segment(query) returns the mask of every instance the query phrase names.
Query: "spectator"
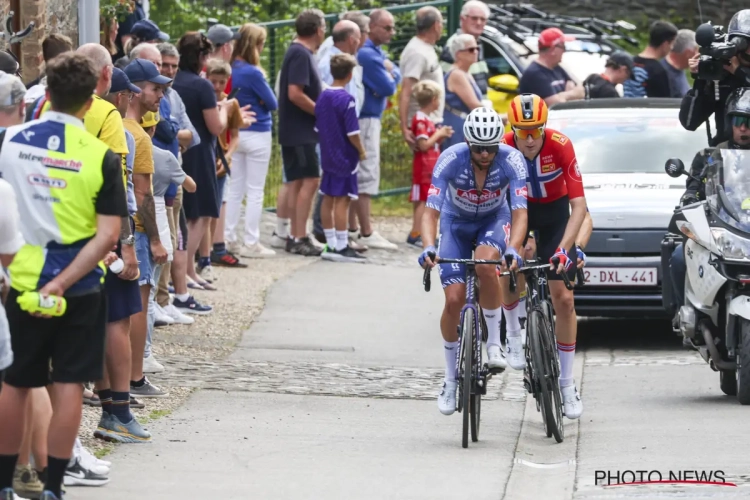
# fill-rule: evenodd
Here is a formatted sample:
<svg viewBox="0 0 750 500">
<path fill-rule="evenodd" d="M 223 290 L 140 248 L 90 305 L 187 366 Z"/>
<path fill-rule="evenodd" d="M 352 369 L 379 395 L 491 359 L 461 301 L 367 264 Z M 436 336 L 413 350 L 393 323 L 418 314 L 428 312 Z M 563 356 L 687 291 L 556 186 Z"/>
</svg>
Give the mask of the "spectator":
<svg viewBox="0 0 750 500">
<path fill-rule="evenodd" d="M 0 393 L 2 388 L 2 382 L 5 370 L 12 365 L 13 359 L 9 327 L 3 303 L 10 284 L 4 270 L 10 266 L 15 255 L 25 243 L 20 231 L 18 207 L 14 190 L 8 182 L 0 178 L 0 314 Z M 2 115 L 7 115 L 8 108 L 12 108 L 11 113 L 18 112 L 18 105 L 12 106 L 6 105 L 13 102 L 12 90 L 8 92 L 10 86 L 7 81 L 12 76 L 7 74 L 0 77 L 0 104 L 4 104 L 0 110 L 0 118 L 6 118 Z M 0 126 L 3 131 L 6 127 Z M 22 85 L 19 79 L 17 83 Z"/>
<path fill-rule="evenodd" d="M 183 203 L 188 229 L 187 251 L 188 259 L 195 255 L 205 234 L 209 229 L 210 219 L 219 217 L 221 201 L 217 196 L 218 190 L 216 171 L 216 138 L 225 131 L 227 124 L 227 116 L 230 105 L 227 101 L 217 102 L 211 83 L 198 76 L 212 50 L 212 44 L 203 34 L 196 32 L 189 32 L 180 38 L 177 46 L 180 53 L 179 70 L 172 86 L 185 103 L 187 113 L 200 138 L 200 144 L 189 149 L 183 155 L 183 169 L 197 184 L 196 193 L 184 193 Z M 188 265 L 187 276 L 204 288 L 213 286 L 198 276 L 195 266 Z M 210 265 L 210 257 L 200 257 L 198 265 L 199 269 Z M 175 305 L 179 311 L 192 305 L 175 299 Z"/>
<path fill-rule="evenodd" d="M 633 78 L 623 84 L 624 97 L 633 98 L 652 97 L 650 98 L 670 97 L 671 91 L 669 77 L 666 70 L 660 61 L 670 53 L 678 32 L 677 28 L 671 23 L 663 21 L 656 21 L 650 26 L 649 39 L 649 45 L 638 55 L 634 57 L 634 63 Z"/>
<path fill-rule="evenodd" d="M 5 50 L 0 50 L 0 71 L 12 75 L 17 76 L 21 79 L 20 70 L 20 65 L 18 61 L 15 56 L 11 53 Z"/>
<path fill-rule="evenodd" d="M 73 43 L 67 36 L 54 33 L 46 37 L 42 43 L 42 57 L 45 64 L 58 55 L 62 53 L 68 52 L 73 50 Z M 46 87 L 46 80 L 42 75 L 36 80 L 29 83 L 25 99 L 27 104 L 29 104 L 28 112 L 32 111 L 34 102 L 44 96 Z"/>
<path fill-rule="evenodd" d="M 100 16 L 100 43 L 111 55 L 114 61 L 118 51 L 116 43 L 119 27 L 119 23 L 115 17 L 108 19 L 104 16 Z"/>
<path fill-rule="evenodd" d="M 434 7 L 421 7 L 416 13 L 416 26 L 417 34 L 408 42 L 401 55 L 400 64 L 403 80 L 399 104 L 399 111 L 402 134 L 410 148 L 415 149 L 415 139 L 411 131 L 411 120 L 419 109 L 417 102 L 413 95 L 413 87 L 419 80 L 434 80 L 439 86 L 444 87 L 444 75 L 435 52 L 435 46 L 442 36 L 443 24 L 442 16 L 439 10 Z M 430 117 L 436 123 L 443 123 L 443 103 Z"/>
<path fill-rule="evenodd" d="M 477 61 L 478 47 L 476 38 L 469 34 L 461 34 L 451 38 L 450 52 L 454 62 L 451 68 L 445 75 L 445 101 L 443 119 L 443 124 L 452 127 L 453 134 L 442 142 L 441 148 L 444 149 L 452 145 L 464 142 L 463 125 L 465 119 L 472 110 L 482 106 L 482 92 L 469 71 L 470 67 Z"/>
<path fill-rule="evenodd" d="M 378 193 L 380 178 L 380 155 L 381 119 L 389 97 L 395 94 L 398 84 L 401 80 L 401 74 L 398 69 L 384 54 L 380 47 L 389 43 L 395 31 L 394 17 L 387 11 L 375 8 L 370 15 L 370 33 L 369 37 L 357 54 L 358 61 L 362 68 L 365 94 L 359 120 L 361 136 L 366 153 L 366 159 L 360 162 L 358 173 L 358 199 L 351 203 L 349 215 L 349 231 L 350 247 L 365 251 L 368 247 L 386 249 L 398 248 L 374 230 L 371 223 L 371 196 Z"/>
<path fill-rule="evenodd" d="M 616 86 L 631 78 L 634 66 L 633 57 L 627 52 L 618 50 L 612 53 L 609 57 L 605 65 L 605 71 L 601 74 L 593 74 L 586 78 L 583 83 L 586 99 L 609 98 L 619 98 L 620 96 Z"/>
<path fill-rule="evenodd" d="M 560 65 L 565 51 L 565 42 L 573 39 L 573 37 L 567 36 L 558 28 L 547 28 L 541 32 L 538 41 L 538 59 L 532 62 L 525 70 L 520 80 L 519 93 L 530 93 L 538 95 L 550 106 L 557 103 L 582 99 L 586 96 L 583 86 L 576 85 Z"/>
<path fill-rule="evenodd" d="M 483 32 L 490 14 L 490 10 L 486 3 L 476 0 L 468 0 L 463 5 L 460 15 L 460 27 L 446 42 L 441 57 L 442 65 L 444 72 L 449 72 L 454 62 L 454 57 L 451 53 L 450 48 L 455 37 L 462 34 L 468 34 L 474 37 L 477 43 L 477 61 L 470 66 L 469 73 L 473 78 L 476 84 L 479 88 L 482 96 L 487 96 L 489 70 L 484 58 L 484 52 L 481 44 L 479 44 L 479 37 Z"/>
<path fill-rule="evenodd" d="M 123 123 L 126 129 L 133 135 L 136 144 L 133 171 L 134 191 L 138 208 L 135 218 L 135 248 L 139 263 L 139 281 L 142 310 L 133 316 L 131 324 L 131 344 L 132 358 L 130 384 L 130 394 L 136 397 L 164 397 L 166 393 L 151 383 L 144 374 L 144 358 L 150 323 L 148 315 L 148 308 L 151 288 L 155 287 L 158 280 L 157 267 L 167 261 L 168 255 L 161 238 L 156 220 L 152 180 L 155 168 L 151 139 L 140 125 L 142 117 L 148 112 L 158 111 L 160 101 L 163 97 L 165 86 L 171 82 L 168 78 L 161 76 L 155 64 L 144 59 L 134 59 L 126 68 L 125 73 L 133 84 L 141 90 L 140 98 L 131 100 Z"/>
<path fill-rule="evenodd" d="M 113 59 L 118 60 L 124 57 L 129 51 L 124 51 L 125 46 L 131 37 L 131 31 L 135 24 L 139 21 L 146 19 L 146 13 L 143 7 L 143 0 L 135 0 L 133 11 L 127 16 L 123 22 L 118 24 L 118 33 L 115 42 L 118 52 Z"/>
<path fill-rule="evenodd" d="M 333 84 L 320 95 L 316 109 L 316 126 L 321 138 L 320 148 L 321 152 L 322 178 L 320 190 L 323 195 L 321 214 L 323 228 L 327 244 L 321 256 L 326 260 L 350 262 L 361 262 L 365 259 L 349 246 L 347 222 L 349 200 L 357 197 L 357 163 L 365 158 L 365 151 L 361 141 L 354 97 L 345 89 L 351 80 L 354 67 L 358 64 L 356 60 L 351 54 L 335 54 L 330 58 L 329 66 Z"/>
<path fill-rule="evenodd" d="M 9 267 L 13 287 L 6 304 L 15 358 L 7 373 L 0 408 L 0 490 L 10 489 L 24 424 L 29 388 L 47 386 L 52 381 L 53 416 L 48 435 L 48 468 L 45 486 L 46 499 L 60 499 L 63 478 L 71 456 L 80 422 L 83 382 L 101 379 L 105 345 L 106 301 L 101 285 L 103 273 L 98 264 L 118 240 L 121 218 L 128 215 L 120 160 L 105 144 L 83 130 L 82 118 L 90 106 L 100 75 L 89 58 L 82 54 L 68 53 L 52 59 L 46 69 L 51 110 L 44 118 L 13 127 L 0 134 L 0 174 L 12 185 L 20 199 L 33 196 L 51 205 L 44 210 L 21 209 L 21 231 L 26 242 Z M 54 175 L 67 183 L 66 189 L 55 190 L 55 200 L 39 195 L 41 188 L 26 182 L 30 175 L 46 176 L 51 169 L 41 162 L 51 149 L 60 162 L 81 165 L 76 172 L 57 169 Z M 33 316 L 19 305 L 17 299 L 30 292 L 67 301 L 64 314 L 53 319 Z M 58 149 L 56 140 L 40 142 L 35 137 L 58 137 L 65 150 Z M 50 129 L 59 130 L 64 136 L 50 135 Z M 53 202 L 56 217 L 50 218 Z M 52 274 L 46 271 L 53 268 L 61 272 Z"/>
<path fill-rule="evenodd" d="M 169 273 L 161 273 L 157 295 L 157 304 L 177 323 L 192 324 L 195 320 L 185 314 L 208 314 L 212 312 L 211 306 L 201 304 L 188 293 L 187 278 L 188 261 L 187 248 L 187 223 L 183 206 L 183 188 L 174 185 L 173 195 L 165 193 L 165 203 L 168 208 L 172 205 L 172 215 L 171 226 L 175 236 L 175 250 Z M 177 156 L 182 164 L 181 152 L 200 144 L 200 137 L 188 117 L 185 105 L 180 96 L 170 85 L 165 92 L 165 97 L 169 100 L 173 117 L 177 121 L 179 129 L 177 135 L 178 143 Z M 167 43 L 156 45 L 162 56 L 161 75 L 174 80 L 179 68 L 179 52 L 174 45 Z M 176 299 L 171 305 L 168 288 L 169 276 L 166 275 L 171 273 Z M 168 149 L 174 154 L 173 146 L 171 144 Z"/>
<path fill-rule="evenodd" d="M 422 248 L 421 229 L 421 223 L 431 183 L 433 169 L 440 155 L 440 143 L 455 133 L 453 127 L 446 125 L 437 129 L 434 123 L 430 120 L 429 115 L 438 109 L 443 99 L 442 88 L 431 80 L 424 80 L 415 85 L 413 91 L 421 109 L 412 118 L 411 129 L 416 141 L 417 148 L 414 153 L 413 165 L 412 188 L 410 198 L 414 208 L 413 222 L 411 231 L 407 238 L 407 243 Z M 454 43 L 463 36 L 468 36 L 471 43 L 475 43 L 475 39 L 469 35 L 460 35 L 454 39 Z"/>
<path fill-rule="evenodd" d="M 688 29 L 682 29 L 678 31 L 671 51 L 661 62 L 665 69 L 670 83 L 671 97 L 677 98 L 681 98 L 685 96 L 690 87 L 685 71 L 689 68 L 689 62 L 698 52 L 698 46 L 695 40 L 695 32 Z"/>
<path fill-rule="evenodd" d="M 277 237 L 287 238 L 286 251 L 305 256 L 319 256 L 322 250 L 314 245 L 307 235 L 307 222 L 310 212 L 313 198 L 318 187 L 320 173 L 316 147 L 319 138 L 315 128 L 315 103 L 322 89 L 320 80 L 313 55 L 324 39 L 326 26 L 323 12 L 316 9 L 307 9 L 298 16 L 295 23 L 297 37 L 285 54 L 280 75 L 279 122 L 279 139 L 287 188 L 288 213 L 278 214 Z M 282 214 L 291 216 L 291 220 L 283 218 Z M 287 228 L 291 222 L 291 232 Z"/>
<path fill-rule="evenodd" d="M 248 258 L 272 256 L 276 252 L 260 244 L 260 224 L 265 183 L 272 151 L 272 112 L 278 109 L 278 102 L 267 81 L 265 72 L 261 65 L 260 58 L 266 39 L 266 28 L 248 22 L 239 29 L 240 38 L 235 45 L 232 66 L 233 87 L 240 89 L 236 97 L 242 107 L 249 105 L 256 114 L 256 122 L 249 126 L 240 130 L 236 148 L 232 156 L 232 179 L 227 206 L 227 215 L 225 237 L 230 252 Z M 246 196 L 245 225 L 242 237 L 238 237 L 237 232 L 242 206 L 242 201 Z"/>
<path fill-rule="evenodd" d="M 169 40 L 169 35 L 161 31 L 157 25 L 153 21 L 146 19 L 142 19 L 134 24 L 130 32 L 130 38 L 124 45 L 124 53 L 129 55 L 133 48 L 142 43 L 156 44 L 160 42 L 165 42 Z M 134 59 L 131 54 L 130 59 Z"/>
<path fill-rule="evenodd" d="M 235 42 L 239 39 L 240 35 L 239 30 L 236 34 L 228 27 L 223 24 L 217 24 L 210 27 L 206 35 L 213 45 L 213 50 L 209 59 L 219 59 L 226 62 L 231 63 L 234 51 Z M 232 87 L 232 78 L 231 74 L 223 93 L 230 94 Z M 205 68 L 200 76 L 205 77 Z"/>
</svg>

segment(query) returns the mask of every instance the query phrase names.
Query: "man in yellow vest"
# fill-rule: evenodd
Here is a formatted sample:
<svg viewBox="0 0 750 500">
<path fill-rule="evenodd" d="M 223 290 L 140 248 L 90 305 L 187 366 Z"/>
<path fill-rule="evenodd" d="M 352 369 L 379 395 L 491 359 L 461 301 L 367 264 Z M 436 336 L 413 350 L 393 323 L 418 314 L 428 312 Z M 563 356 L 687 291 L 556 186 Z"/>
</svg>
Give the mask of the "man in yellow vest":
<svg viewBox="0 0 750 500">
<path fill-rule="evenodd" d="M 22 233 L 26 242 L 9 267 L 12 285 L 6 305 L 15 360 L 7 372 L 0 407 L 0 499 L 12 498 L 12 479 L 23 430 L 25 409 L 30 388 L 52 385 L 53 414 L 48 437 L 48 471 L 43 500 L 61 499 L 61 487 L 80 424 L 83 382 L 101 379 L 104 359 L 106 312 L 106 300 L 103 289 L 104 266 L 100 263 L 118 241 L 122 218 L 128 215 L 120 158 L 103 143 L 85 130 L 82 119 L 91 105 L 98 78 L 92 60 L 81 54 L 67 53 L 50 60 L 46 71 L 50 109 L 41 119 L 9 128 L 0 135 L 0 175 L 12 185 L 18 197 Z M 36 299 L 31 311 L 22 309 L 18 301 L 36 298 L 35 292 L 43 299 Z M 50 303 L 62 304 L 66 306 L 52 311 L 43 308 Z"/>
</svg>

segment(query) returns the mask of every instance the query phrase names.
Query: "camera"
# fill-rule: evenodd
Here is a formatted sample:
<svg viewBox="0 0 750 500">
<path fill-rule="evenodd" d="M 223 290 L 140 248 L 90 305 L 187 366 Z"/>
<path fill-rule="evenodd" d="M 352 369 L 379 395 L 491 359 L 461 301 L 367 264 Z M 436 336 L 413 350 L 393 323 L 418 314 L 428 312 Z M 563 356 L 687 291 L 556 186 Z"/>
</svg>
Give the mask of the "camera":
<svg viewBox="0 0 750 500">
<path fill-rule="evenodd" d="M 748 47 L 748 42 L 746 38 L 734 36 L 729 40 L 723 26 L 714 26 L 709 23 L 704 23 L 697 28 L 695 35 L 696 42 L 700 47 L 699 51 L 700 55 L 697 76 L 704 80 L 721 80 L 728 72 L 724 69 L 725 65 L 730 64 L 731 59 L 735 56 L 746 51 Z"/>
</svg>

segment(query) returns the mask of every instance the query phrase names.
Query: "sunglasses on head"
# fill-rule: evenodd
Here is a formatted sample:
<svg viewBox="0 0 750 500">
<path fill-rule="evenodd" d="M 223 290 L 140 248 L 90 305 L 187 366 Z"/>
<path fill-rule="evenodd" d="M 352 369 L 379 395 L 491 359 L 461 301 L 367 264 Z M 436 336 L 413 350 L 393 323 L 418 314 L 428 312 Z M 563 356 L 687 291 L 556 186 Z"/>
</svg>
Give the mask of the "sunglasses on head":
<svg viewBox="0 0 750 500">
<path fill-rule="evenodd" d="M 499 150 L 499 145 L 479 145 L 473 144 L 469 146 L 472 153 L 480 154 L 486 151 L 490 154 L 497 153 Z"/>
<path fill-rule="evenodd" d="M 733 116 L 732 124 L 736 127 L 739 127 L 743 125 L 747 128 L 750 128 L 750 117 L 746 116 Z"/>
<path fill-rule="evenodd" d="M 531 137 L 536 140 L 542 136 L 544 131 L 544 127 L 540 127 L 532 129 L 525 129 L 513 128 L 513 132 L 518 139 L 523 140 L 528 139 L 526 138 Z"/>
</svg>

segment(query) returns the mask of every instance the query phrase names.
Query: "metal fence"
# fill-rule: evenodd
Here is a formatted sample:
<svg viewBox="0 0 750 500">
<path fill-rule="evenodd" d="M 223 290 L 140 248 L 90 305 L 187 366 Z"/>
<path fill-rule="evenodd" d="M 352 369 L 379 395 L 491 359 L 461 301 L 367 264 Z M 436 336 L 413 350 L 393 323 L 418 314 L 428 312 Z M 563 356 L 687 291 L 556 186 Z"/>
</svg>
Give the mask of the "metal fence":
<svg viewBox="0 0 750 500">
<path fill-rule="evenodd" d="M 408 192 L 411 181 L 412 154 L 402 139 L 398 110 L 398 93 L 390 98 L 390 102 L 382 118 L 381 151 L 381 195 L 390 195 Z M 445 21 L 445 34 L 452 33 L 458 28 L 458 17 L 463 0 L 438 0 L 430 2 L 415 3 L 385 8 L 395 16 L 396 32 L 389 46 L 382 48 L 388 53 L 391 60 L 397 63 L 404 47 L 415 34 L 415 10 L 425 6 L 433 6 L 441 10 Z M 268 31 L 266 46 L 261 62 L 267 71 L 272 89 L 281 66 L 285 52 L 294 37 L 294 19 L 261 23 Z M 278 190 L 282 183 L 282 164 L 279 144 L 276 139 L 278 135 L 277 120 L 275 120 L 273 132 L 274 136 L 272 156 L 264 192 L 264 207 L 275 207 Z M 326 14 L 326 20 L 329 26 L 329 33 L 341 14 Z M 448 36 L 444 36 L 439 45 L 443 43 Z M 362 12 L 369 13 L 370 9 Z"/>
</svg>

